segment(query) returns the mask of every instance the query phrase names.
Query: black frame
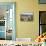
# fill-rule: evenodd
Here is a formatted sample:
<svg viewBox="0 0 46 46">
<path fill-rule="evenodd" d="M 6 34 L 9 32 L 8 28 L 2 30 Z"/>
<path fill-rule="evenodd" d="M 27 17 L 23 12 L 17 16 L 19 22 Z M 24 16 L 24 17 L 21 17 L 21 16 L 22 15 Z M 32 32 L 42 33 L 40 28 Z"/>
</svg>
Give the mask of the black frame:
<svg viewBox="0 0 46 46">
<path fill-rule="evenodd" d="M 40 35 L 40 11 L 39 13 L 39 37 Z"/>
</svg>

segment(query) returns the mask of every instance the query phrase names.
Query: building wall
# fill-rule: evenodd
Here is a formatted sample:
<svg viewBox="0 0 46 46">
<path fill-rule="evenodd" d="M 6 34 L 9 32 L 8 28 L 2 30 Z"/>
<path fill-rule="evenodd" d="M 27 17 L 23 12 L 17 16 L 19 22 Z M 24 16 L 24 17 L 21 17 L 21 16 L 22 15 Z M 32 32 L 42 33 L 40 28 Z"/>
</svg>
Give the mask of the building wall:
<svg viewBox="0 0 46 46">
<path fill-rule="evenodd" d="M 41 4 L 38 3 L 38 0 L 2 0 L 4 1 L 0 0 L 0 2 L 16 2 L 16 37 L 19 38 L 26 38 L 24 37 L 29 38 L 36 38 L 38 36 L 39 32 L 39 11 L 42 10 L 40 11 L 45 10 L 46 10 L 46 4 L 41 5 Z M 23 12 L 29 12 L 33 13 L 33 21 L 29 22 L 21 22 L 20 19 L 20 14 Z"/>
</svg>

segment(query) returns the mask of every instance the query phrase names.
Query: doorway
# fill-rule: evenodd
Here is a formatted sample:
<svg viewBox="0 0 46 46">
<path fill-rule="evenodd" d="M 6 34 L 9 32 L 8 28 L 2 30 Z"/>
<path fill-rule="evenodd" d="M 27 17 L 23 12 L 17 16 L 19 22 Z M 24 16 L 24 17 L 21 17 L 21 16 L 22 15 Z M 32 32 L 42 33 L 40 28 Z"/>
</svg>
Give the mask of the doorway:
<svg viewBox="0 0 46 46">
<path fill-rule="evenodd" d="M 39 11 L 39 35 L 45 33 L 46 31 L 46 11 Z"/>
<path fill-rule="evenodd" d="M 0 4 L 0 40 L 15 40 L 15 27 L 16 29 L 15 24 L 15 3 L 13 2 L 3 2 L 1 3 Z"/>
</svg>

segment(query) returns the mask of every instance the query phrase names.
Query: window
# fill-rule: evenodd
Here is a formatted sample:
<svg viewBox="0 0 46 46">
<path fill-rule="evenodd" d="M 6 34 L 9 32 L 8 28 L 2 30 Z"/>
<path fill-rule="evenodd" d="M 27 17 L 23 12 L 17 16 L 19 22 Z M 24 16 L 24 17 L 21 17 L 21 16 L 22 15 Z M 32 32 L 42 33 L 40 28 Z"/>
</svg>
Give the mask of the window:
<svg viewBox="0 0 46 46">
<path fill-rule="evenodd" d="M 39 35 L 46 32 L 46 11 L 40 11 L 39 14 L 39 27 L 40 31 L 39 29 Z"/>
<path fill-rule="evenodd" d="M 2 2 L 4 3 L 0 3 L 0 40 L 15 40 L 15 3 L 13 2 L 14 3 L 10 2 L 12 3 L 8 2 L 10 3 L 6 2 Z"/>
</svg>

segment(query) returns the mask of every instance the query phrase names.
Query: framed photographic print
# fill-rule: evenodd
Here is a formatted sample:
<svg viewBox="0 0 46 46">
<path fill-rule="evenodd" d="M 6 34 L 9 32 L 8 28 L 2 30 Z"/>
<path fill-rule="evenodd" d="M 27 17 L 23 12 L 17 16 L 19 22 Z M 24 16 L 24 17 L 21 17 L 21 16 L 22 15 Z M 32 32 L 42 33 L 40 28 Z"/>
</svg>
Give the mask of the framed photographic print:
<svg viewBox="0 0 46 46">
<path fill-rule="evenodd" d="M 34 21 L 33 20 L 33 13 L 22 13 L 20 16 L 20 20 L 26 22 Z"/>
<path fill-rule="evenodd" d="M 46 4 L 46 0 L 38 0 L 39 2 L 39 4 Z"/>
</svg>

